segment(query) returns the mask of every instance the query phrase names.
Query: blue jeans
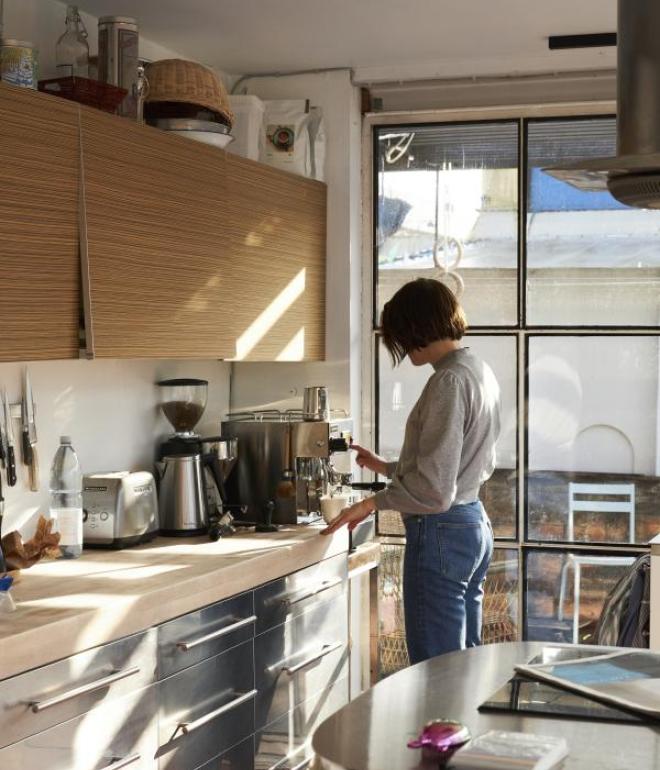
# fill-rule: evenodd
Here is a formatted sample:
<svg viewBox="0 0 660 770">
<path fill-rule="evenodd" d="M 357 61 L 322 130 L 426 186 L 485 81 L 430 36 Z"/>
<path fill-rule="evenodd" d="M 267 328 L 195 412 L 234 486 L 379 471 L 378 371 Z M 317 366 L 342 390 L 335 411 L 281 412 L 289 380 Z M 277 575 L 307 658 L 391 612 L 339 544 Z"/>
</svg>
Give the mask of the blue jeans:
<svg viewBox="0 0 660 770">
<path fill-rule="evenodd" d="M 480 501 L 455 506 L 443 513 L 405 517 L 406 541 L 403 584 L 405 621 L 407 645 L 411 664 L 448 652 L 479 645 L 481 641 L 483 588 L 486 574 L 493 552 L 493 533 L 489 519 Z"/>
</svg>

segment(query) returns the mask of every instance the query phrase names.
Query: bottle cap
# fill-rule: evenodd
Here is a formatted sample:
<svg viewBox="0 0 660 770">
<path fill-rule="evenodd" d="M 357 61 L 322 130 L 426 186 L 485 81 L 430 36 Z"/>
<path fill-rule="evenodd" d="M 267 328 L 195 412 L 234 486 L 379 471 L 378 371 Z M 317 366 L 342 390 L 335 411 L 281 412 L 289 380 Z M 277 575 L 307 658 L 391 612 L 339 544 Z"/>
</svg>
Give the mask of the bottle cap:
<svg viewBox="0 0 660 770">
<path fill-rule="evenodd" d="M 60 444 L 66 444 L 70 445 L 72 443 L 71 438 L 71 437 L 67 435 L 64 435 L 60 437 Z"/>
<path fill-rule="evenodd" d="M 8 591 L 11 587 L 13 582 L 13 577 L 9 575 L 6 575 L 0 578 L 0 592 Z"/>
</svg>

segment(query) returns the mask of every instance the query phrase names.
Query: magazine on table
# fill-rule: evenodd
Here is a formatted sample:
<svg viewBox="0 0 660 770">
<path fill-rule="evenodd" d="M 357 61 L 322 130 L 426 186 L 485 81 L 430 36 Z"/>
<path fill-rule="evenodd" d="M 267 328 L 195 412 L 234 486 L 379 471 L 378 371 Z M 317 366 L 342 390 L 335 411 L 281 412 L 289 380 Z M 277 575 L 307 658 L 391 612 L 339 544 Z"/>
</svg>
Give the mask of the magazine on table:
<svg viewBox="0 0 660 770">
<path fill-rule="evenodd" d="M 544 664 L 519 664 L 514 667 L 516 671 L 526 676 L 558 686 L 616 706 L 642 713 L 655 719 L 660 719 L 660 655 L 649 651 L 631 650 L 604 654 L 591 657 Z"/>
</svg>

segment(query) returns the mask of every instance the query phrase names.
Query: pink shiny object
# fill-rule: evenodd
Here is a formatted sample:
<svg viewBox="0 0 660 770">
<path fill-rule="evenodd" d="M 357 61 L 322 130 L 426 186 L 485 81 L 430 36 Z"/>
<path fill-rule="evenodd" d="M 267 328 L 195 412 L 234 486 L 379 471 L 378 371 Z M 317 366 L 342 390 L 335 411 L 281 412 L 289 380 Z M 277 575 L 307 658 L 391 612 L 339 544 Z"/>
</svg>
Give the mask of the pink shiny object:
<svg viewBox="0 0 660 770">
<path fill-rule="evenodd" d="M 427 723 L 418 738 L 408 742 L 408 748 L 422 748 L 425 757 L 446 760 L 460 747 L 469 741 L 471 737 L 469 729 L 457 721 L 439 719 Z"/>
</svg>

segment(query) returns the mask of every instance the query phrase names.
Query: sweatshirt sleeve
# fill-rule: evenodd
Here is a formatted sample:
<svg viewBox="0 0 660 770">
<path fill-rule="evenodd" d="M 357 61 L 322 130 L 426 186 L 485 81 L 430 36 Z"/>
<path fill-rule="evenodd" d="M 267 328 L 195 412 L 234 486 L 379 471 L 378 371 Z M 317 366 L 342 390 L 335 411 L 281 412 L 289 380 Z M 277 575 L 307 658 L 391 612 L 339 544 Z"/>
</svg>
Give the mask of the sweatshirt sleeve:
<svg viewBox="0 0 660 770">
<path fill-rule="evenodd" d="M 385 462 L 385 468 L 386 472 L 385 474 L 388 479 L 392 479 L 397 469 L 398 461 L 393 461 L 391 462 Z"/>
<path fill-rule="evenodd" d="M 375 495 L 375 503 L 379 509 L 395 510 L 408 514 L 440 513 L 448 509 L 456 495 L 458 473 L 461 459 L 466 411 L 465 398 L 459 381 L 452 372 L 445 372 L 431 381 L 420 405 L 419 420 L 419 429 L 414 468 L 402 473 L 395 471 L 390 485 Z"/>
</svg>

